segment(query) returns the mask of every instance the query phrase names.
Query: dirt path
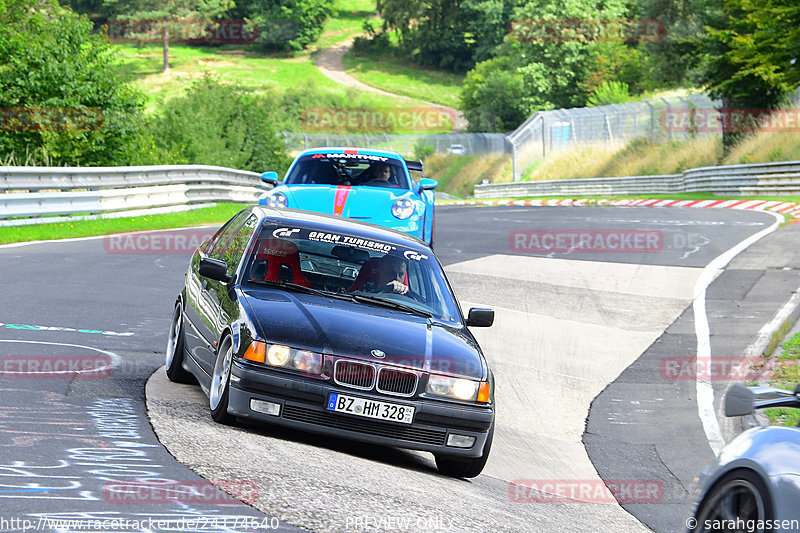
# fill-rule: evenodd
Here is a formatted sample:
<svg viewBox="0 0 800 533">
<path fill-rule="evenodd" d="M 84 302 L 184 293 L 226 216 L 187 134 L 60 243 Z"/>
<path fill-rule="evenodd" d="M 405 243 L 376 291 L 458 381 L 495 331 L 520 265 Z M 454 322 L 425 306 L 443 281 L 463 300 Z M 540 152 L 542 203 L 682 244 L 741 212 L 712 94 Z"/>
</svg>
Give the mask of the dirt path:
<svg viewBox="0 0 800 533">
<path fill-rule="evenodd" d="M 418 99 L 392 93 L 367 85 L 346 73 L 343 66 L 342 58 L 352 46 L 352 39 L 339 43 L 333 47 L 318 51 L 314 59 L 315 64 L 323 75 L 340 84 L 360 90 L 406 100 L 410 102 L 420 103 L 440 109 L 445 113 L 455 118 L 454 132 L 466 131 L 467 122 L 462 112 L 453 108 Z"/>
</svg>

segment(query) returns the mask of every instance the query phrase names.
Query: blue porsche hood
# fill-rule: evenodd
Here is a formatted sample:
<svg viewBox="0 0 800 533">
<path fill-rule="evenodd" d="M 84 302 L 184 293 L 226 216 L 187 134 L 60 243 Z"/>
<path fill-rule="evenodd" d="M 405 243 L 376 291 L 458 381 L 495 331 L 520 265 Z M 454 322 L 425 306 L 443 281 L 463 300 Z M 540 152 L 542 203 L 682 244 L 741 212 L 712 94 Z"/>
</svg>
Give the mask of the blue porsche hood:
<svg viewBox="0 0 800 533">
<path fill-rule="evenodd" d="M 276 192 L 281 192 L 288 197 L 288 207 L 300 208 L 320 213 L 337 215 L 349 218 L 381 218 L 385 217 L 392 203 L 397 199 L 403 197 L 411 198 L 411 194 L 408 190 L 379 187 L 364 187 L 312 185 L 296 185 L 291 187 L 281 186 L 275 189 Z"/>
</svg>

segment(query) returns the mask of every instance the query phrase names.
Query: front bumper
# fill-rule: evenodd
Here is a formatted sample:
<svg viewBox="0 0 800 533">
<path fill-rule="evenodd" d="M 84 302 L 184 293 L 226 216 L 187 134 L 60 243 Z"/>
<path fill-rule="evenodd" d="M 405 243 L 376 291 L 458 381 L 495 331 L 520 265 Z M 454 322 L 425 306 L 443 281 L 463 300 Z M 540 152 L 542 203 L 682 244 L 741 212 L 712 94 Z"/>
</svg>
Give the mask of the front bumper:
<svg viewBox="0 0 800 533">
<path fill-rule="evenodd" d="M 246 418 L 320 434 L 396 447 L 426 451 L 438 454 L 468 458 L 481 456 L 494 416 L 494 409 L 454 405 L 425 399 L 384 396 L 374 392 L 341 387 L 331 382 L 319 382 L 299 376 L 267 372 L 250 368 L 235 360 L 231 372 L 229 395 L 229 413 L 240 418 Z M 329 395 L 333 392 L 415 407 L 414 420 L 409 424 L 372 419 L 325 410 Z M 280 413 L 275 417 L 251 410 L 250 403 L 254 399 L 280 404 Z M 450 433 L 476 437 L 471 448 L 459 448 L 446 445 Z"/>
</svg>

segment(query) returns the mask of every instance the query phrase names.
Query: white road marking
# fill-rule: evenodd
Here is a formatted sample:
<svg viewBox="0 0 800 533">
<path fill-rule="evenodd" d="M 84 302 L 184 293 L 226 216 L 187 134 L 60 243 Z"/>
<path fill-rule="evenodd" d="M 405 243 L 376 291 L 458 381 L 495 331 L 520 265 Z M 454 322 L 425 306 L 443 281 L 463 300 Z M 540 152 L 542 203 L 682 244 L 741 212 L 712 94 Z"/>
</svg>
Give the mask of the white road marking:
<svg viewBox="0 0 800 533">
<path fill-rule="evenodd" d="M 705 297 L 707 288 L 733 258 L 763 237 L 776 230 L 783 221 L 783 216 L 765 210 L 777 220 L 769 227 L 741 241 L 736 245 L 717 257 L 706 266 L 696 282 L 693 301 L 693 308 L 697 346 L 696 360 L 710 362 L 712 356 L 711 352 L 709 327 L 706 309 Z M 715 454 L 719 454 L 725 443 L 714 408 L 714 394 L 710 376 L 699 370 L 696 375 L 696 385 L 698 412 L 707 438 L 711 447 Z M 710 364 L 702 365 L 698 364 L 698 367 L 710 368 Z"/>
</svg>

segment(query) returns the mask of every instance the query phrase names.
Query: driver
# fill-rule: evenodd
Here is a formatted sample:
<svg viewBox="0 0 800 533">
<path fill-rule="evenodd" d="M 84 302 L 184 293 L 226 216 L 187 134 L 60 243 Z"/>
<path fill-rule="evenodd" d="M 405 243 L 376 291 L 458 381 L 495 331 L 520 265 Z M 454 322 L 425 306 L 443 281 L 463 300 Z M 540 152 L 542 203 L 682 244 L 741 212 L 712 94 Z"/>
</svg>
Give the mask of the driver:
<svg viewBox="0 0 800 533">
<path fill-rule="evenodd" d="M 405 283 L 407 270 L 407 266 L 404 260 L 398 257 L 386 255 L 380 261 L 377 271 L 376 289 L 380 292 L 392 292 L 402 294 L 406 294 L 409 289 Z"/>
<path fill-rule="evenodd" d="M 397 185 L 391 181 L 392 173 L 391 165 L 387 163 L 378 163 L 371 166 L 369 170 L 369 179 L 368 183 L 370 183 L 381 186 L 396 187 Z"/>
</svg>

